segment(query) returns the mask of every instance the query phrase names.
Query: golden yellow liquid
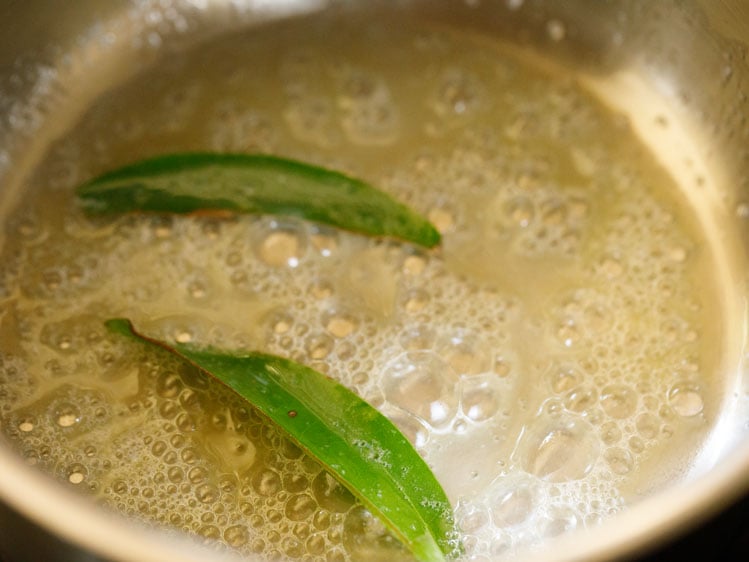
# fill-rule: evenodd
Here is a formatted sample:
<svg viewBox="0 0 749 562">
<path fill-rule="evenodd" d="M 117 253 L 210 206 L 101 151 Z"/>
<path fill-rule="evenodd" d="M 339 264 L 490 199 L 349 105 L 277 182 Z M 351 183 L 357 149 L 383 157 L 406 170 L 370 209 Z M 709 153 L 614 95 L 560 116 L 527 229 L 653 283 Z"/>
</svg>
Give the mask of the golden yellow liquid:
<svg viewBox="0 0 749 562">
<path fill-rule="evenodd" d="M 318 465 L 230 392 L 176 361 L 105 333 L 104 319 L 125 315 L 152 335 L 231 349 L 258 349 L 295 359 L 331 375 L 392 417 L 431 465 L 455 505 L 467 559 L 505 556 L 559 534 L 594 525 L 678 475 L 714 424 L 720 400 L 718 303 L 710 278 L 710 255 L 677 187 L 642 148 L 625 120 L 596 101 L 568 73 L 540 66 L 499 43 L 452 30 L 400 22 L 343 27 L 324 21 L 284 24 L 213 40 L 189 52 L 172 55 L 96 101 L 76 126 L 52 146 L 26 187 L 28 194 L 10 219 L 2 257 L 0 428 L 26 460 L 117 512 L 196 536 L 215 546 L 273 558 L 340 561 L 409 558 L 380 525 Z M 405 244 L 367 238 L 286 218 L 240 216 L 230 219 L 154 216 L 86 218 L 76 204 L 72 188 L 99 172 L 154 154 L 189 150 L 265 152 L 325 165 L 368 180 L 429 217 L 445 235 L 443 247 L 430 253 Z"/>
</svg>

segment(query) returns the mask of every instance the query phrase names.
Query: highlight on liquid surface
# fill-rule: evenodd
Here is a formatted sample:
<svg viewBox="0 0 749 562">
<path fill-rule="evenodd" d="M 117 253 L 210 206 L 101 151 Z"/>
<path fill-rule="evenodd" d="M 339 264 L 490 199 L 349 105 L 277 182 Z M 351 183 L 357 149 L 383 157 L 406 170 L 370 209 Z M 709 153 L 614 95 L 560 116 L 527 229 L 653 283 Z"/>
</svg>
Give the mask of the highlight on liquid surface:
<svg viewBox="0 0 749 562">
<path fill-rule="evenodd" d="M 377 24 L 348 28 L 324 22 L 292 24 L 220 38 L 182 55 L 173 55 L 97 100 L 74 129 L 53 145 L 26 187 L 27 196 L 7 222 L 2 258 L 0 429 L 30 463 L 116 512 L 205 539 L 206 543 L 272 559 L 344 561 L 409 558 L 383 527 L 318 465 L 230 392 L 172 358 L 106 334 L 104 319 L 128 316 L 152 336 L 231 349 L 258 349 L 294 359 L 330 375 L 391 416 L 433 468 L 455 506 L 467 560 L 499 559 L 552 536 L 595 525 L 678 474 L 709 431 L 718 406 L 716 300 L 708 283 L 709 257 L 672 181 L 639 145 L 625 120 L 596 102 L 567 74 L 539 67 L 498 44 L 448 29 Z M 271 153 L 324 165 L 368 180 L 429 217 L 445 235 L 442 249 L 427 252 L 406 244 L 367 238 L 286 218 L 238 216 L 230 219 L 154 216 L 87 218 L 76 205 L 72 188 L 95 174 L 156 153 L 201 150 Z"/>
</svg>

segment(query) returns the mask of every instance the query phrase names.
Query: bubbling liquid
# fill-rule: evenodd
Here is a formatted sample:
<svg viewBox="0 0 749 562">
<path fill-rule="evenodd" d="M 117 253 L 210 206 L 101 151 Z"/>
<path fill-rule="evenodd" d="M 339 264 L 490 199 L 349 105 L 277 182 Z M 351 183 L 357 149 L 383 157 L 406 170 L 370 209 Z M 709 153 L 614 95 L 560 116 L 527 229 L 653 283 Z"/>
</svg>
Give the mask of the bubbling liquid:
<svg viewBox="0 0 749 562">
<path fill-rule="evenodd" d="M 26 188 L 29 195 L 7 222 L 2 259 L 0 422 L 3 434 L 32 463 L 117 512 L 204 539 L 209 545 L 268 558 L 338 561 L 410 559 L 385 528 L 320 466 L 229 391 L 171 357 L 106 333 L 103 320 L 123 315 L 154 336 L 230 349 L 257 349 L 291 358 L 336 378 L 393 419 L 433 468 L 456 508 L 467 560 L 499 559 L 563 533 L 595 525 L 684 470 L 684 460 L 709 433 L 719 402 L 717 309 L 707 250 L 675 184 L 641 147 L 625 120 L 591 98 L 568 73 L 540 67 L 501 45 L 452 30 L 413 24 L 342 27 L 322 21 L 287 24 L 214 40 L 193 51 L 171 56 L 96 102 L 73 130 L 53 145 Z M 159 216 L 85 217 L 74 203 L 73 186 L 98 172 L 154 153 L 200 150 L 273 153 L 329 166 L 366 179 L 428 216 L 444 234 L 444 246 L 434 252 L 285 218 L 240 216 L 229 219 Z"/>
</svg>

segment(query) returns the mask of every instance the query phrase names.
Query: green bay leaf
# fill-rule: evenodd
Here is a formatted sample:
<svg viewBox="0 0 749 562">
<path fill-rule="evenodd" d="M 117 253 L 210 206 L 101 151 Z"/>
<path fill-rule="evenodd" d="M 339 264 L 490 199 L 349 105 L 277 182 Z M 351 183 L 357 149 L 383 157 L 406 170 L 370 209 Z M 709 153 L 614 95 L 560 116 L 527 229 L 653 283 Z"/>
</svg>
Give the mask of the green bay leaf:
<svg viewBox="0 0 749 562">
<path fill-rule="evenodd" d="M 128 319 L 110 319 L 106 324 L 109 330 L 164 349 L 180 357 L 229 387 L 285 431 L 289 437 L 320 462 L 399 538 L 417 559 L 426 562 L 442 561 L 459 551 L 451 507 L 444 491 L 431 470 L 405 437 L 388 419 L 350 390 L 315 370 L 281 357 L 255 352 L 238 354 L 184 344 L 164 342 L 139 333 Z"/>
<path fill-rule="evenodd" d="M 141 161 L 104 174 L 78 187 L 77 194 L 85 211 L 96 214 L 106 214 L 139 211 L 175 213 L 194 213 L 204 211 L 216 211 L 293 216 L 372 236 L 392 237 L 430 248 L 440 243 L 441 235 L 429 221 L 385 193 L 362 181 L 334 171 L 293 160 L 267 155 L 207 153 L 200 152 L 164 155 Z"/>
</svg>

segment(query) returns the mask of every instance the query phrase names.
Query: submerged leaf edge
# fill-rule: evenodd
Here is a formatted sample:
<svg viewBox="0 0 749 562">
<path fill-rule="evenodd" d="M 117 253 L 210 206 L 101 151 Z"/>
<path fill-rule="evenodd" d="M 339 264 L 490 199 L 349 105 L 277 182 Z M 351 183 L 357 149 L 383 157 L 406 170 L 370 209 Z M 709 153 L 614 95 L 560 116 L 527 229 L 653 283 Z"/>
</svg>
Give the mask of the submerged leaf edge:
<svg viewBox="0 0 749 562">
<path fill-rule="evenodd" d="M 280 426 L 288 436 L 302 448 L 323 464 L 343 484 L 394 533 L 397 538 L 422 562 L 443 562 L 458 555 L 462 550 L 451 506 L 439 484 L 433 479 L 443 497 L 436 500 L 416 502 L 411 499 L 407 491 L 397 482 L 395 484 L 403 494 L 403 498 L 418 512 L 422 510 L 432 511 L 437 520 L 430 523 L 422 519 L 422 524 L 427 528 L 425 533 L 417 535 L 401 528 L 388 517 L 382 507 L 373 502 L 367 495 L 362 493 L 346 474 L 334 469 L 306 443 L 302 442 L 289 430 L 260 409 L 270 420 Z M 172 344 L 145 335 L 138 331 L 130 320 L 125 318 L 111 318 L 104 323 L 110 332 L 125 336 L 134 341 L 149 343 L 177 356 L 189 363 L 216 380 L 232 389 L 250 404 L 256 405 L 229 384 L 184 353 L 185 349 L 192 347 L 179 344 Z M 232 359 L 243 359 L 243 355 L 210 348 L 195 348 L 204 353 L 221 353 Z M 250 354 L 287 362 L 324 377 L 325 376 L 305 366 L 280 357 L 260 353 L 256 354 Z M 394 424 L 375 409 L 367 405 L 373 412 L 383 420 L 411 447 Z M 366 406 L 364 401 L 344 387 L 329 379 L 334 384 L 352 395 Z M 284 413 L 293 419 L 297 417 L 296 411 L 290 416 L 291 410 Z M 414 450 L 420 462 L 426 465 Z"/>
</svg>

